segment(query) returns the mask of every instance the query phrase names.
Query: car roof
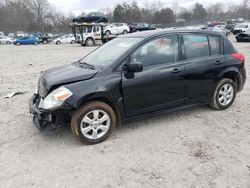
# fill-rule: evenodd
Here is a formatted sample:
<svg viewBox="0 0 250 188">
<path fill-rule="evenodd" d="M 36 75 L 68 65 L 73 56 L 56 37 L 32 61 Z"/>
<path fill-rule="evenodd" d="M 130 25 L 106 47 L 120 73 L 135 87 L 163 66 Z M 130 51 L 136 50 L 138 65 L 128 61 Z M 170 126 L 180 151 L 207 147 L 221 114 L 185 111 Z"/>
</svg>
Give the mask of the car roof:
<svg viewBox="0 0 250 188">
<path fill-rule="evenodd" d="M 205 34 L 218 35 L 222 36 L 222 34 L 220 32 L 204 30 L 193 30 L 175 29 L 162 29 L 158 30 L 154 30 L 138 32 L 133 33 L 124 35 L 121 35 L 118 37 L 123 38 L 148 38 L 155 37 L 166 34 L 173 34 L 184 33 L 188 33 Z"/>
</svg>

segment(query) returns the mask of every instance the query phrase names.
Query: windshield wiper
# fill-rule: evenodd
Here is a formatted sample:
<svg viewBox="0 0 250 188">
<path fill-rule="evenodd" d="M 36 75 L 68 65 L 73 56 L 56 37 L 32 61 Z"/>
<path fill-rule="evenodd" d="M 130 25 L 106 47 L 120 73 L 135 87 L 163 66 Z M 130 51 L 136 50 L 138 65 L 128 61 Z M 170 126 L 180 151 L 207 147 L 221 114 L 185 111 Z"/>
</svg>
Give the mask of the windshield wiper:
<svg viewBox="0 0 250 188">
<path fill-rule="evenodd" d="M 81 67 L 85 66 L 83 67 L 88 68 L 94 70 L 95 70 L 95 66 L 87 63 L 85 62 L 77 61 L 76 63 Z"/>
</svg>

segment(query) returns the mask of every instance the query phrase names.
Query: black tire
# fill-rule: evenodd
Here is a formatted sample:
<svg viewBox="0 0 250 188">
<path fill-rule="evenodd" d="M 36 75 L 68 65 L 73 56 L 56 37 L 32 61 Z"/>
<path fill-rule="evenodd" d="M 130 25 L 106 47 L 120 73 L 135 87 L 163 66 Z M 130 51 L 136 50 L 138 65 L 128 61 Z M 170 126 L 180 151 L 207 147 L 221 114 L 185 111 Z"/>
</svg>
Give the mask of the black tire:
<svg viewBox="0 0 250 188">
<path fill-rule="evenodd" d="M 128 31 L 126 30 L 124 30 L 122 34 L 128 34 Z"/>
<path fill-rule="evenodd" d="M 22 44 L 19 42 L 17 42 L 16 45 L 19 46 Z"/>
<path fill-rule="evenodd" d="M 11 44 L 11 42 L 10 41 L 6 41 L 6 44 Z"/>
<path fill-rule="evenodd" d="M 71 44 L 74 44 L 76 42 L 73 40 L 72 39 Z"/>
<path fill-rule="evenodd" d="M 48 44 L 48 42 L 49 41 L 45 40 L 44 39 L 43 44 Z"/>
<path fill-rule="evenodd" d="M 106 31 L 105 32 L 105 36 L 110 36 L 111 34 L 112 33 L 108 30 Z"/>
<path fill-rule="evenodd" d="M 71 129 L 72 133 L 78 140 L 84 144 L 96 144 L 105 141 L 112 133 L 116 126 L 116 116 L 114 111 L 110 106 L 105 103 L 98 101 L 93 101 L 87 103 L 73 113 L 73 115 L 71 119 Z M 101 110 L 107 113 L 110 119 L 110 125 L 108 130 L 102 137 L 95 139 L 90 139 L 85 136 L 84 135 L 81 130 L 81 122 L 84 117 L 93 110 Z"/>
<path fill-rule="evenodd" d="M 35 42 L 34 45 L 38 45 L 38 42 Z"/>
<path fill-rule="evenodd" d="M 233 103 L 235 99 L 237 90 L 237 86 L 235 82 L 233 80 L 226 78 L 223 79 L 218 83 L 213 95 L 212 102 L 210 104 L 211 107 L 218 110 L 224 110 L 230 107 Z M 232 86 L 233 90 L 233 95 L 230 102 L 228 104 L 222 105 L 219 101 L 219 97 L 222 95 L 219 93 L 223 87 L 223 86 L 227 85 L 225 84 L 228 84 Z"/>
<path fill-rule="evenodd" d="M 88 38 L 85 42 L 85 45 L 88 46 L 94 46 L 95 44 L 94 40 L 92 38 Z"/>
<path fill-rule="evenodd" d="M 58 45 L 62 43 L 59 41 L 56 42 L 57 46 Z"/>
</svg>

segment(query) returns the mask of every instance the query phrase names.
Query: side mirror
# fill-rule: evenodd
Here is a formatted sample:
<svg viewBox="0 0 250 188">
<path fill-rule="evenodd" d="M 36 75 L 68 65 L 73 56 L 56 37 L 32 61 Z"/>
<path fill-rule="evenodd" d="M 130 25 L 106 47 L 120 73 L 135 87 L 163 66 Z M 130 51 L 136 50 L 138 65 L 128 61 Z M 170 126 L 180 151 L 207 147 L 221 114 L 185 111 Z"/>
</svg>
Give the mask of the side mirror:
<svg viewBox="0 0 250 188">
<path fill-rule="evenodd" d="M 130 72 L 142 72 L 143 70 L 143 64 L 142 63 L 137 61 L 132 61 L 134 62 L 127 63 L 126 68 L 127 71 Z"/>
</svg>

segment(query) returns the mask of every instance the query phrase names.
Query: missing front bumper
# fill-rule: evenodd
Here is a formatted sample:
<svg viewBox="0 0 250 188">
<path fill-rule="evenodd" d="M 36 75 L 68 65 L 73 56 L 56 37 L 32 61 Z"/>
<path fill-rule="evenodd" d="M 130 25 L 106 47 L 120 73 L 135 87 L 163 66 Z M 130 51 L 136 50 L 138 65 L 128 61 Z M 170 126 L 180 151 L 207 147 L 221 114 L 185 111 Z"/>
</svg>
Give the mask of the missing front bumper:
<svg viewBox="0 0 250 188">
<path fill-rule="evenodd" d="M 36 105 L 38 98 L 39 98 L 37 94 L 36 95 L 35 93 L 29 101 L 29 107 L 30 113 L 34 115 L 33 118 L 34 125 L 36 126 L 38 130 L 43 131 L 53 131 L 64 126 L 65 125 L 67 125 L 70 119 L 69 113 L 70 109 L 62 109 L 54 111 L 44 110 L 37 107 L 39 105 Z"/>
</svg>

